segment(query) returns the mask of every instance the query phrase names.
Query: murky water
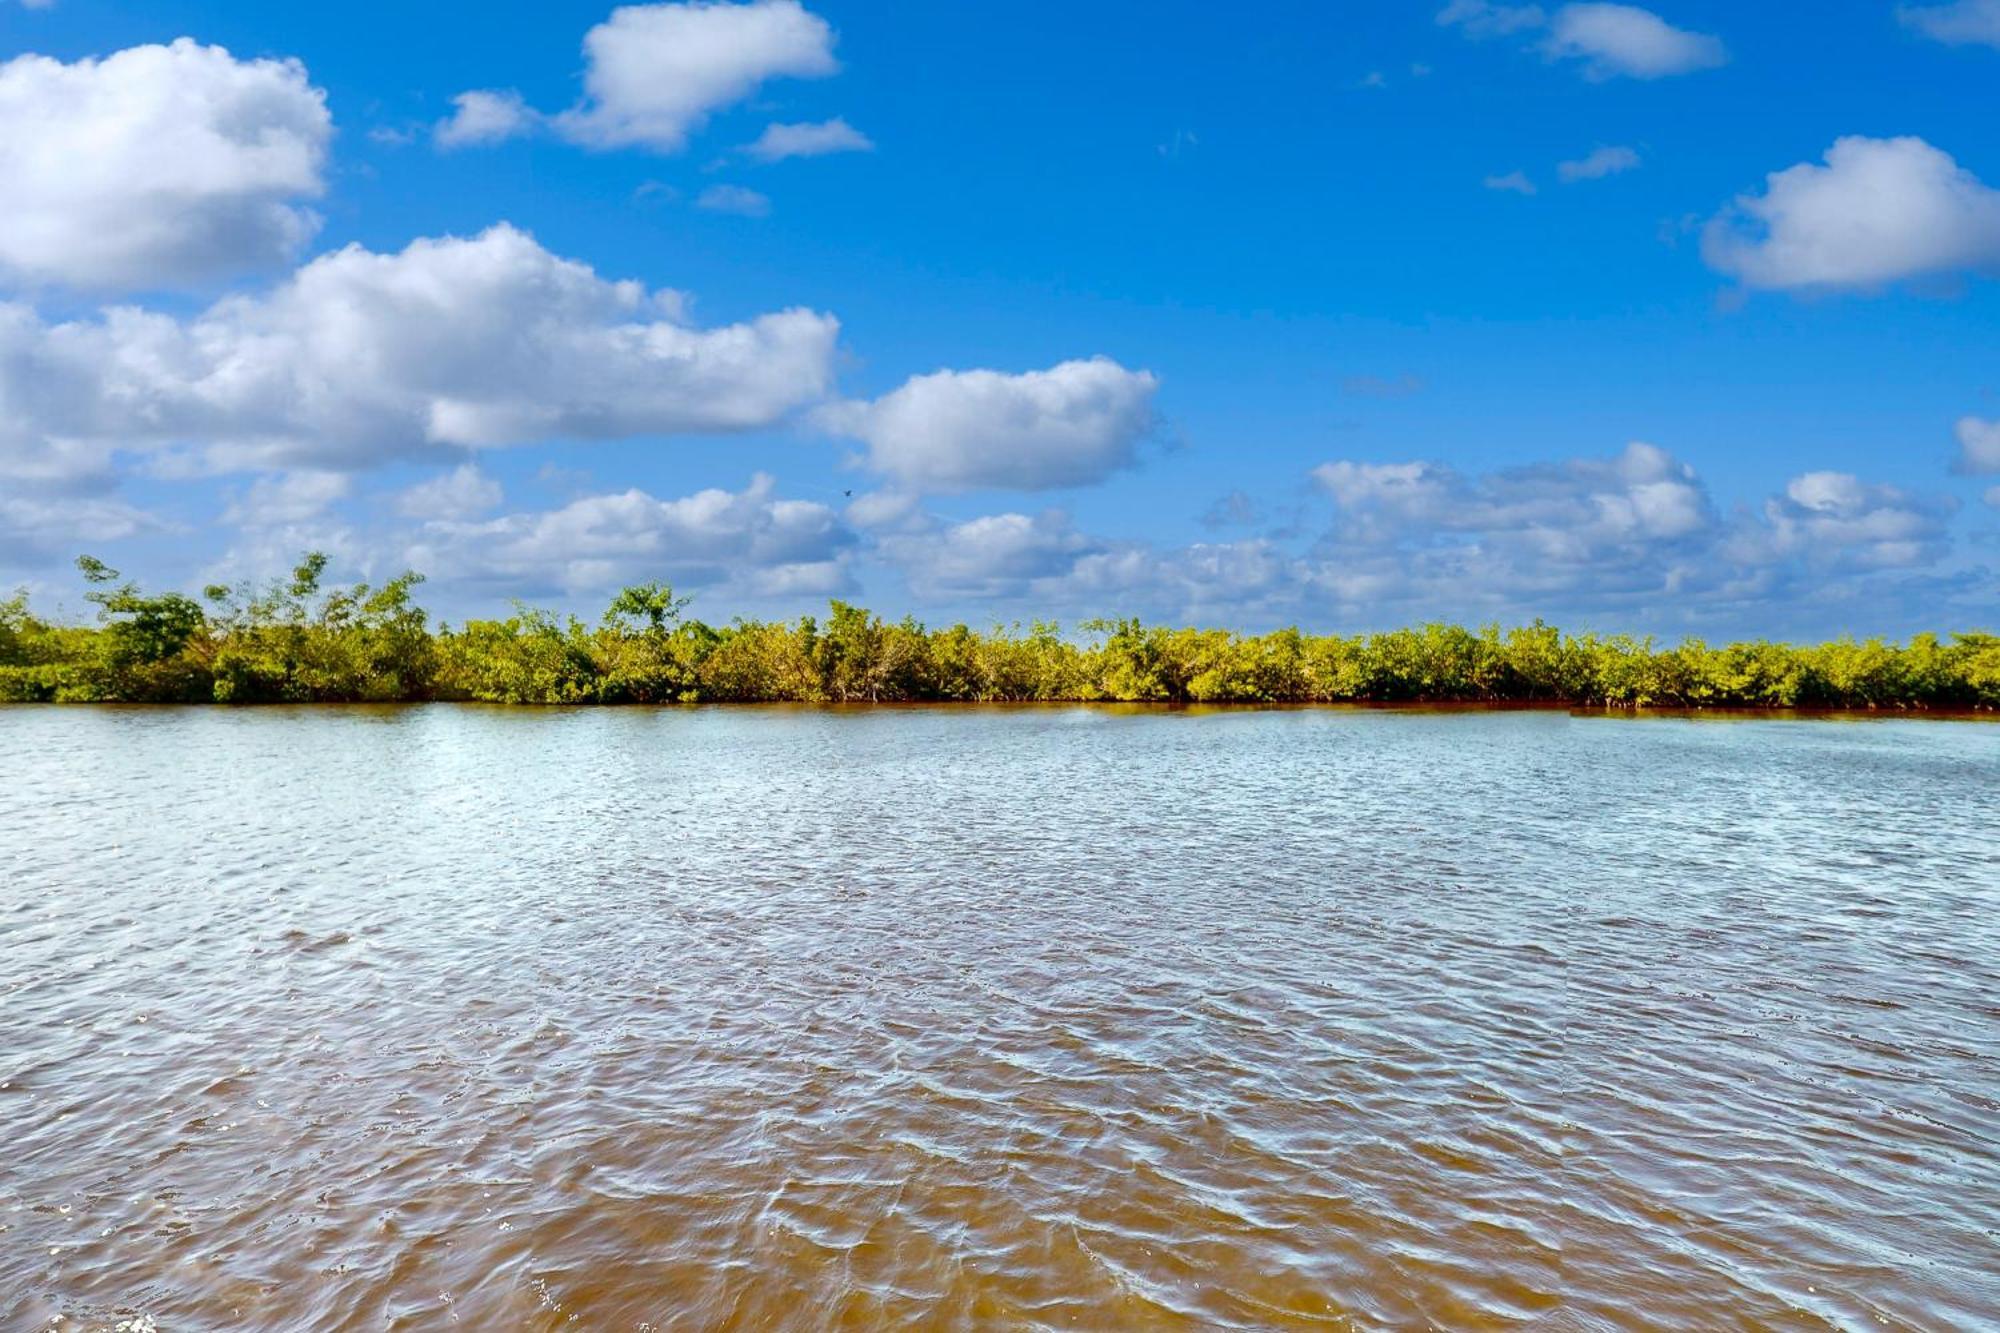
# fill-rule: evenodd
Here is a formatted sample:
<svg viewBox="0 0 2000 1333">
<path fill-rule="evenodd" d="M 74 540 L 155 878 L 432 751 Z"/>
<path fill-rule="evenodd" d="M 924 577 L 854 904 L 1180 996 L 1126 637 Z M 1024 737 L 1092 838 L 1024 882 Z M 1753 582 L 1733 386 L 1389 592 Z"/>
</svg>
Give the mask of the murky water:
<svg viewBox="0 0 2000 1333">
<path fill-rule="evenodd" d="M 2000 726 L 1985 723 L 1608 720 L 1539 713 L 964 711 L 509 711 L 438 707 L 385 711 L 0 709 L 0 1327 L 219 1329 L 1229 1328 L 1972 1329 L 2000 1325 Z"/>
</svg>

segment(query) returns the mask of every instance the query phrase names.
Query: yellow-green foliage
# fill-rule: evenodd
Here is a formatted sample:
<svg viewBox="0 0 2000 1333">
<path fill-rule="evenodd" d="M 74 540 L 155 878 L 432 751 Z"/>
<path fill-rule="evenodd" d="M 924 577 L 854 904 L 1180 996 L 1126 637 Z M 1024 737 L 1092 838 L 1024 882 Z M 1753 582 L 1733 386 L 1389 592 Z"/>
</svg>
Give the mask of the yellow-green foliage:
<svg viewBox="0 0 2000 1333">
<path fill-rule="evenodd" d="M 59 625 L 34 616 L 22 594 L 0 601 L 0 701 L 277 702 L 471 700 L 516 704 L 731 702 L 1043 701 L 1276 702 L 1539 702 L 1630 707 L 1989 708 L 2000 706 L 2000 637 L 1981 633 L 1799 645 L 1759 641 L 1713 646 L 1693 638 L 1669 647 L 1624 636 L 1569 636 L 1539 621 L 1511 629 L 1433 624 L 1364 636 L 1307 635 L 1292 627 L 1261 635 L 1145 625 L 1134 619 L 1086 621 L 1076 641 L 1049 622 L 976 631 L 961 623 L 934 630 L 909 619 L 893 623 L 836 600 L 825 619 L 710 625 L 685 617 L 686 602 L 661 583 L 623 589 L 596 625 L 523 606 L 508 618 L 434 629 L 412 595 L 422 576 L 409 573 L 376 587 L 322 588 L 325 558 L 314 553 L 275 586 L 206 589 L 206 605 L 179 594 L 146 595 L 96 559 L 78 561 L 99 614 L 96 626 Z"/>
</svg>

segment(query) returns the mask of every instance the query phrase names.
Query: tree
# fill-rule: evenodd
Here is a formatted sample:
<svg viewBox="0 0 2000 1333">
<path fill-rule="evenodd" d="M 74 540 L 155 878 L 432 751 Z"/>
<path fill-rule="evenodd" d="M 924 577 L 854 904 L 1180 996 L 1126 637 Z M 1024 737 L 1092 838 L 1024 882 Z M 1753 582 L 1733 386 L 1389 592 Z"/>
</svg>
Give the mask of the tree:
<svg viewBox="0 0 2000 1333">
<path fill-rule="evenodd" d="M 612 601 L 604 616 L 606 627 L 627 631 L 635 621 L 644 623 L 648 631 L 656 636 L 666 633 L 669 626 L 678 621 L 682 612 L 692 601 L 688 597 L 675 598 L 673 587 L 665 583 L 651 582 L 624 588 Z"/>
<path fill-rule="evenodd" d="M 170 593 L 146 598 L 133 582 L 120 583 L 120 574 L 100 560 L 84 554 L 76 564 L 92 587 L 85 599 L 100 607 L 100 619 L 106 623 L 104 638 L 106 664 L 116 668 L 156 664 L 177 656 L 203 627 L 206 619 L 199 604 L 182 594 Z"/>
</svg>

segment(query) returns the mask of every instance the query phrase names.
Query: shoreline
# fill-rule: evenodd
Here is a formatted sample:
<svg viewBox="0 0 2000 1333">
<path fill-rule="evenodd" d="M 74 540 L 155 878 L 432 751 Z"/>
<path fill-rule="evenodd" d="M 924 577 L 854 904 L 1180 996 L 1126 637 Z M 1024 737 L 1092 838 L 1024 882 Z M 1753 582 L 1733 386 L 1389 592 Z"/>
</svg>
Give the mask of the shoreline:
<svg viewBox="0 0 2000 1333">
<path fill-rule="evenodd" d="M 120 700 L 0 700 L 0 715 L 14 711 L 101 711 L 250 713 L 315 712 L 396 712 L 435 708 L 534 713 L 627 713 L 780 712 L 843 714 L 938 712 L 1064 712 L 1082 710 L 1120 715 L 1169 715 L 1200 716 L 1282 712 L 1453 714 L 1478 715 L 1505 713 L 1560 714 L 1582 720 L 1740 720 L 1870 722 L 1908 720 L 2000 723 L 2000 708 L 1900 706 L 1767 707 L 1750 705 L 1616 705 L 1554 701 L 1490 700 L 1347 700 L 1191 701 L 1097 699 L 1003 700 L 704 700 L 680 702 L 516 702 L 470 699 L 412 699 L 215 702 Z"/>
<path fill-rule="evenodd" d="M 521 605 L 509 619 L 437 624 L 412 596 L 422 577 L 411 571 L 380 586 L 323 587 L 326 556 L 311 553 L 283 585 L 207 588 L 204 605 L 180 593 L 149 594 L 93 558 L 78 558 L 99 615 L 97 625 L 62 624 L 33 614 L 23 593 L 0 601 L 0 700 L 22 703 L 254 704 L 465 701 L 530 706 L 558 705 L 1112 703 L 1161 705 L 1549 707 L 1616 711 L 1733 709 L 1862 713 L 1979 712 L 2000 707 L 2000 635 L 1976 630 L 1804 643 L 1756 639 L 1724 643 L 1568 632 L 1545 622 L 1474 627 L 1437 621 L 1362 634 L 1310 633 L 1295 626 L 1258 633 L 1097 618 L 1064 629 L 1053 620 L 975 628 L 886 619 L 835 599 L 825 617 L 709 623 L 686 615 L 689 602 L 663 583 L 624 588 L 595 623 Z"/>
</svg>

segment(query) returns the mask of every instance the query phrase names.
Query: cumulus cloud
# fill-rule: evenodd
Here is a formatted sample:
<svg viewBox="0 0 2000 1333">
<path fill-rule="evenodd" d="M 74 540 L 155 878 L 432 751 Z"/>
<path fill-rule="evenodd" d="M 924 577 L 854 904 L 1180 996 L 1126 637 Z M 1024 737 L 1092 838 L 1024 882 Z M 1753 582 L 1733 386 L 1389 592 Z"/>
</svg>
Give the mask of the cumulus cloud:
<svg viewBox="0 0 2000 1333">
<path fill-rule="evenodd" d="M 1988 475 L 2000 473 L 2000 420 L 1986 420 L 1970 416 L 1960 419 L 1956 426 L 1956 436 L 1960 446 L 1960 454 L 1954 470 L 1971 475 Z"/>
<path fill-rule="evenodd" d="M 1802 472 L 1761 505 L 1722 512 L 1692 468 L 1656 446 L 1636 443 L 1611 456 L 1572 458 L 1470 474 L 1436 462 L 1330 460 L 1310 478 L 1331 508 L 1331 523 L 1303 548 L 1279 536 L 1170 545 L 1093 535 L 1062 510 L 1002 512 L 947 520 L 922 513 L 907 491 L 865 496 L 847 514 L 868 529 L 859 552 L 900 573 L 913 598 L 932 607 L 1011 607 L 1021 614 L 1114 614 L 1249 626 L 1290 622 L 1388 625 L 1417 619 L 1549 616 L 1565 623 L 1643 630 L 1727 626 L 1763 633 L 1800 625 L 1815 633 L 1870 629 L 1902 615 L 1901 608 L 1964 594 L 1965 584 L 1938 572 L 1948 552 L 1951 502 L 1829 471 Z M 1233 522 L 1255 517 L 1247 496 L 1224 513 Z"/>
<path fill-rule="evenodd" d="M 846 152 L 873 151 L 875 145 L 870 139 L 843 119 L 837 117 L 824 122 L 788 124 L 774 123 L 767 126 L 760 136 L 743 150 L 748 156 L 767 163 L 795 157 L 807 157 Z"/>
<path fill-rule="evenodd" d="M 1225 620 L 1234 625 L 1275 615 L 1297 617 L 1304 608 L 1302 598 L 1308 586 L 1308 565 L 1268 540 L 1254 539 L 1230 542 L 1199 542 L 1163 550 L 1126 542 L 1083 555 L 1061 580 L 1052 582 L 1037 594 L 1092 612 L 1132 613 L 1197 622 Z"/>
<path fill-rule="evenodd" d="M 257 478 L 225 511 L 224 521 L 242 526 L 265 527 L 296 524 L 318 517 L 331 505 L 352 493 L 352 478 L 345 474 L 315 471 L 299 471 Z"/>
<path fill-rule="evenodd" d="M 1949 44 L 1980 44 L 2000 48 L 2000 0 L 1954 0 L 1953 3 L 1902 7 L 1898 11 L 1900 21 L 1932 39 Z"/>
<path fill-rule="evenodd" d="M 1620 76 L 1653 79 L 1716 67 L 1728 61 L 1726 46 L 1715 36 L 1676 28 L 1654 12 L 1631 5 L 1611 3 L 1572 3 L 1551 13 L 1536 5 L 1504 5 L 1482 0 L 1454 0 L 1437 15 L 1439 25 L 1456 27 L 1473 39 L 1488 39 L 1540 31 L 1540 48 L 1549 60 L 1580 60 L 1586 78 L 1602 80 Z"/>
<path fill-rule="evenodd" d="M 930 602 L 1001 602 L 1033 609 L 1233 623 L 1396 623 L 1427 617 L 1607 619 L 1620 627 L 1737 623 L 1770 633 L 1772 608 L 1853 608 L 1874 594 L 1876 607 L 1896 605 L 1916 587 L 1941 587 L 1930 569 L 1943 554 L 1950 504 L 1835 473 L 1804 473 L 1759 509 L 1722 514 L 1691 469 L 1659 448 L 1639 443 L 1607 458 L 1577 458 L 1469 475 L 1437 463 L 1334 461 L 1315 470 L 1314 480 L 1335 511 L 1331 529 L 1302 553 L 1267 538 L 1170 546 L 1092 536 L 1061 512 L 996 514 L 906 527 L 879 541 L 880 558 L 901 571 L 913 594 Z"/>
<path fill-rule="evenodd" d="M 879 539 L 876 555 L 901 572 L 913 595 L 933 603 L 1011 603 L 1030 613 L 1133 614 L 1172 618 L 1225 618 L 1236 626 L 1261 613 L 1287 607 L 1295 616 L 1306 584 L 1304 563 L 1265 540 L 1202 542 L 1164 550 L 1141 542 L 1103 539 L 1079 530 L 1066 512 L 1054 510 L 1032 515 L 1009 511 L 951 523 L 930 522 Z"/>
<path fill-rule="evenodd" d="M 458 94 L 453 99 L 455 109 L 453 115 L 438 123 L 433 132 L 436 143 L 445 149 L 495 143 L 527 133 L 539 123 L 540 115 L 527 106 L 520 92 L 512 90 L 474 90 Z"/>
<path fill-rule="evenodd" d="M 1584 459 L 1468 477 L 1443 464 L 1332 462 L 1313 470 L 1314 481 L 1336 506 L 1335 527 L 1317 547 L 1310 582 L 1317 593 L 1343 605 L 1399 605 L 1441 598 L 1454 607 L 1571 592 L 1586 580 L 1606 596 L 1651 593 L 1672 579 L 1671 568 L 1692 560 L 1693 538 L 1714 521 L 1707 497 L 1688 468 L 1652 446 L 1634 445 L 1612 460 Z"/>
<path fill-rule="evenodd" d="M 557 131 L 573 141 L 596 148 L 640 147 L 668 153 L 679 151 L 713 111 L 741 100 L 770 78 L 820 78 L 838 72 L 831 26 L 793 0 L 755 0 L 749 4 L 715 3 L 697 2 L 624 6 L 585 35 L 585 98 L 578 106 L 552 119 Z"/>
<path fill-rule="evenodd" d="M 1556 12 L 1550 26 L 1547 49 L 1553 57 L 1582 60 L 1587 78 L 1602 79 L 1620 76 L 1651 80 L 1716 67 L 1727 62 L 1727 51 L 1718 37 L 1676 28 L 1647 9 L 1616 3 L 1580 3 L 1567 5 Z"/>
<path fill-rule="evenodd" d="M 1636 442 L 1611 459 L 1579 459 L 1467 478 L 1441 463 L 1371 464 L 1343 461 L 1320 465 L 1311 476 L 1341 511 L 1341 539 L 1376 542 L 1418 526 L 1442 532 L 1506 533 L 1540 558 L 1593 561 L 1623 544 L 1674 541 L 1702 529 L 1712 516 L 1706 494 L 1690 468 L 1655 446 Z"/>
<path fill-rule="evenodd" d="M 1516 170 L 1502 175 L 1488 175 L 1483 182 L 1484 188 L 1498 192 L 1512 192 L 1531 197 L 1537 193 L 1537 189 L 1530 178 L 1522 171 Z"/>
<path fill-rule="evenodd" d="M 913 591 L 924 598 L 975 597 L 983 600 L 1019 597 L 1038 585 L 1070 574 L 1082 556 L 1102 551 L 1105 546 L 1077 531 L 1066 513 L 1050 511 L 1034 516 L 1012 513 L 984 516 L 919 533 L 887 538 L 882 545 L 885 556 L 902 567 Z"/>
<path fill-rule="evenodd" d="M 1153 398 L 1159 382 L 1150 372 L 1128 370 L 1107 357 L 1063 362 L 1047 370 L 1010 374 L 990 370 L 942 371 L 914 377 L 892 392 L 870 402 L 845 402 L 823 409 L 818 419 L 829 429 L 865 442 L 868 465 L 910 489 L 928 492 L 954 492 L 986 487 L 1039 490 L 1094 483 L 1135 462 L 1137 444 L 1154 426 Z"/>
<path fill-rule="evenodd" d="M 408 564 L 444 580 L 573 593 L 596 591 L 641 579 L 662 578 L 688 589 L 724 588 L 748 596 L 818 596 L 839 593 L 851 584 L 847 561 L 855 537 L 828 505 L 777 498 L 773 477 L 759 473 L 742 492 L 708 489 L 678 499 L 660 499 L 638 489 L 582 497 L 554 510 L 514 513 L 480 521 L 440 518 L 427 523 L 407 552 Z"/>
<path fill-rule="evenodd" d="M 1735 559 L 1752 563 L 1785 557 L 1801 559 L 1810 568 L 1907 569 L 1934 561 L 1942 554 L 1950 502 L 1925 500 L 1893 486 L 1866 484 L 1851 474 L 1818 470 L 1793 477 L 1782 496 L 1766 501 L 1763 527 L 1733 534 L 1728 550 Z"/>
<path fill-rule="evenodd" d="M 0 564 L 32 565 L 72 557 L 87 546 L 168 530 L 168 525 L 155 515 L 114 498 L 91 496 L 37 496 L 0 491 Z"/>
<path fill-rule="evenodd" d="M 1203 542 L 1180 548 L 1158 549 L 1141 542 L 1107 540 L 1080 531 L 1065 511 L 1051 510 L 1033 515 L 1010 511 L 951 523 L 928 522 L 879 539 L 877 555 L 901 572 L 913 595 L 931 602 L 1014 603 L 1037 614 L 1062 611 L 1176 616 L 1223 615 L 1240 624 L 1245 611 L 1300 587 L 1299 563 L 1267 541 Z"/>
<path fill-rule="evenodd" d="M 1573 459 L 1468 476 L 1442 464 L 1334 462 L 1315 469 L 1314 479 L 1336 508 L 1335 526 L 1307 557 L 1309 594 L 1379 615 L 1616 613 L 1624 621 L 1699 618 L 1732 606 L 1797 604 L 1832 596 L 1850 597 L 1869 578 L 1916 575 L 1944 555 L 1950 504 L 1833 472 L 1805 472 L 1756 511 L 1720 514 L 1692 469 L 1657 447 L 1635 443 L 1613 457 Z"/>
<path fill-rule="evenodd" d="M 394 506 L 400 514 L 421 519 L 446 521 L 470 519 L 497 507 L 503 499 L 503 491 L 499 482 L 482 472 L 475 464 L 467 463 L 405 489 L 395 497 Z"/>
<path fill-rule="evenodd" d="M 301 202 L 322 193 L 325 150 L 332 127 L 323 96 L 297 60 L 237 60 L 222 48 L 182 39 L 171 44 L 142 46 L 68 64 L 40 55 L 24 55 L 0 65 L 0 276 L 17 283 L 55 283 L 94 289 L 150 289 L 206 283 L 228 273 L 285 262 L 316 232 L 319 217 Z"/>
<path fill-rule="evenodd" d="M 1597 179 L 1637 169 L 1641 164 L 1640 155 L 1632 148 L 1621 146 L 1600 146 L 1581 159 L 1561 161 L 1557 167 L 1558 178 L 1565 184 Z"/>
<path fill-rule="evenodd" d="M 389 255 L 351 246 L 314 260 L 269 294 L 228 297 L 188 320 L 132 308 L 112 308 L 96 318 L 48 325 L 25 307 L 0 305 L 0 475 L 69 463 L 79 477 L 108 449 L 198 445 L 201 467 L 349 470 L 398 458 L 421 458 L 553 438 L 592 439 L 766 427 L 826 394 L 839 327 L 832 317 L 797 308 L 707 330 L 686 323 L 678 295 L 601 277 L 587 265 L 550 254 L 525 233 L 503 224 L 472 238 L 423 239 Z"/>
<path fill-rule="evenodd" d="M 1709 265 L 1755 289 L 1874 288 L 1912 278 L 2000 267 L 2000 192 L 1986 186 L 1949 155 L 1917 137 L 1878 139 L 1854 136 L 1838 139 L 1825 155 L 1824 165 L 1801 163 L 1769 175 L 1764 194 L 1741 196 L 1705 227 L 1702 252 Z"/>
<path fill-rule="evenodd" d="M 859 528 L 875 530 L 902 528 L 918 529 L 928 526 L 928 521 L 920 512 L 921 497 L 913 493 L 890 488 L 864 493 L 851 499 L 844 510 L 846 519 Z"/>
<path fill-rule="evenodd" d="M 751 217 L 767 217 L 771 210 L 771 202 L 767 195 L 753 189 L 732 184 L 717 184 L 705 188 L 695 199 L 695 207 L 708 211 Z"/>
</svg>

